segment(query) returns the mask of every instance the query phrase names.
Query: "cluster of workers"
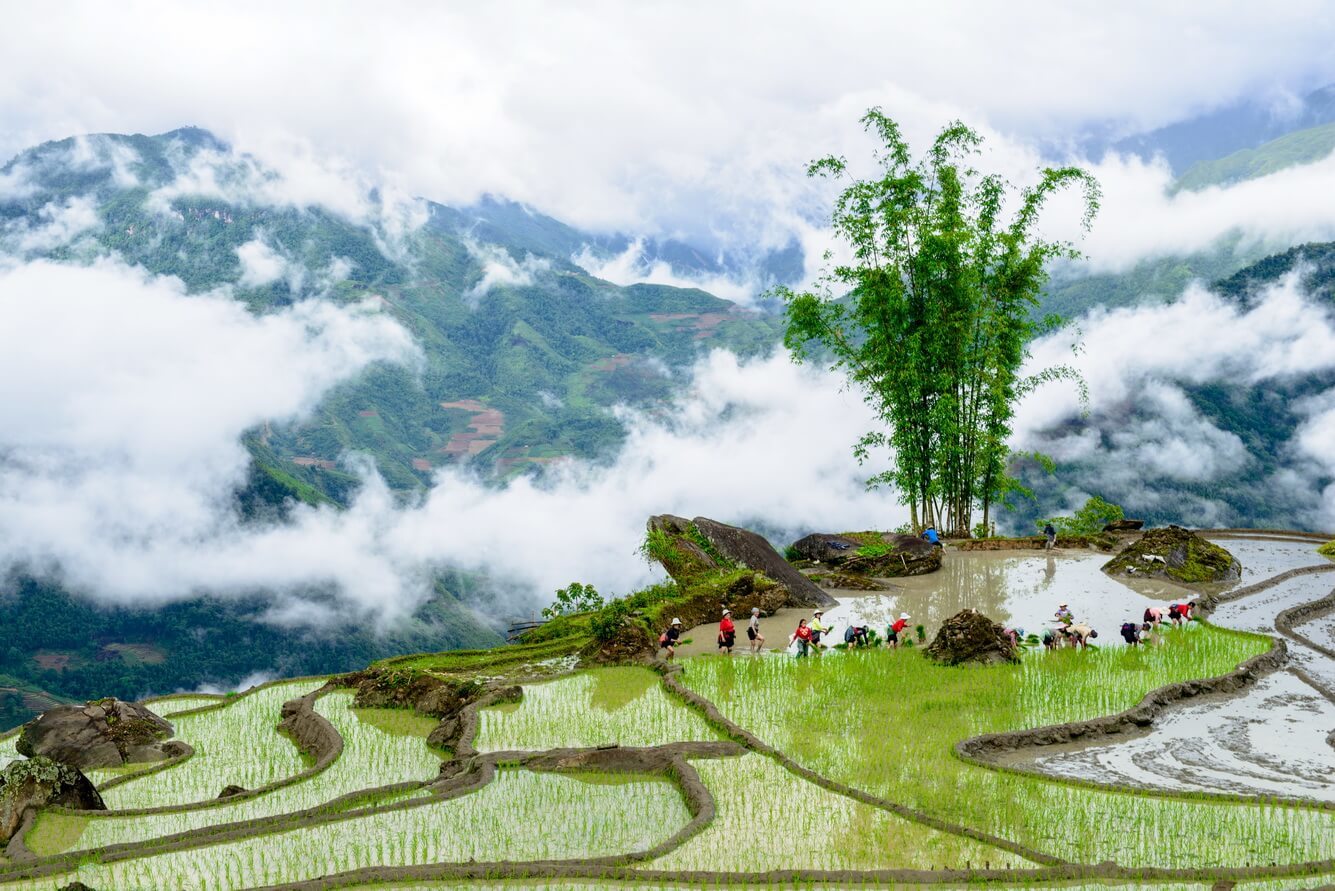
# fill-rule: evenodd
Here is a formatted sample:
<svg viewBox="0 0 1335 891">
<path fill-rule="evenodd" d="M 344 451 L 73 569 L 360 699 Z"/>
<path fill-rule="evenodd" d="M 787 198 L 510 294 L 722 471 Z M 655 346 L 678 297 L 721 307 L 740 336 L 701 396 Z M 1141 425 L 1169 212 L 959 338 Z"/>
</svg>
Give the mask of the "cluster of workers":
<svg viewBox="0 0 1335 891">
<path fill-rule="evenodd" d="M 816 609 L 811 619 L 802 618 L 789 638 L 788 645 L 794 647 L 798 656 L 807 656 L 810 652 L 828 647 L 822 640 L 833 633 L 833 627 L 824 623 L 824 610 Z M 736 627 L 729 609 L 723 608 L 716 644 L 720 653 L 731 655 L 736 642 Z M 681 640 L 682 624 L 680 618 L 673 618 L 668 628 L 659 638 L 660 648 L 666 650 L 667 660 L 671 661 Z M 760 629 L 761 610 L 753 606 L 747 629 L 749 652 L 755 654 L 761 652 L 766 640 Z M 846 628 L 843 636 L 845 644 L 852 648 L 871 646 L 870 626 L 853 626 Z M 886 631 L 886 645 L 896 649 L 911 617 L 906 613 L 901 613 L 898 619 L 888 625 Z"/>
<path fill-rule="evenodd" d="M 1141 623 L 1126 622 L 1121 625 L 1121 635 L 1129 646 L 1158 642 L 1157 633 L 1165 619 L 1177 627 L 1189 621 L 1197 603 L 1193 601 L 1173 602 L 1166 610 L 1155 605 L 1145 609 Z M 1077 621 L 1068 603 L 1062 602 L 1055 613 L 1055 627 L 1044 631 L 1041 640 L 1047 651 L 1063 647 L 1085 648 L 1099 633 L 1086 622 Z M 833 633 L 833 627 L 824 623 L 824 610 L 816 609 L 811 619 L 801 618 L 788 643 L 800 658 L 827 647 L 823 640 Z M 723 608 L 716 642 L 720 653 L 731 655 L 736 642 L 736 627 L 729 609 Z M 760 653 L 765 643 L 760 624 L 761 610 L 753 606 L 746 630 L 750 654 Z M 682 625 L 680 618 L 674 618 L 659 640 L 660 647 L 666 651 L 668 661 L 672 660 L 681 639 Z M 872 646 L 870 626 L 851 625 L 844 630 L 843 641 L 850 648 Z M 897 649 L 910 619 L 909 613 L 902 614 L 887 626 L 885 637 L 886 646 Z M 1017 647 L 1025 635 L 1024 629 L 1006 628 L 1005 632 Z"/>
</svg>

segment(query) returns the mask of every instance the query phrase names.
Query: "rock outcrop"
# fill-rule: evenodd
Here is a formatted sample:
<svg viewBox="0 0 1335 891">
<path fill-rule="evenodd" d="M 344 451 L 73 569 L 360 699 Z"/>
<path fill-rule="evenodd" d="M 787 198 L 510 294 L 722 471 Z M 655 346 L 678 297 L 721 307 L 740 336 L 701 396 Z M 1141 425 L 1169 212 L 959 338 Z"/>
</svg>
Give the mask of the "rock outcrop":
<svg viewBox="0 0 1335 891">
<path fill-rule="evenodd" d="M 1139 531 L 1144 527 L 1144 521 L 1135 519 L 1126 519 L 1124 518 L 1107 523 L 1103 528 L 1103 532 L 1114 533 L 1119 533 Z"/>
<path fill-rule="evenodd" d="M 1018 652 L 1010 637 L 1005 634 L 1004 628 L 973 609 L 966 609 L 946 620 L 926 650 L 928 656 L 947 665 L 957 665 L 967 663 L 996 664 L 1019 661 Z"/>
<path fill-rule="evenodd" d="M 1163 528 L 1149 530 L 1102 567 L 1104 572 L 1115 576 L 1166 579 L 1180 583 L 1223 583 L 1237 581 L 1241 576 L 1241 564 L 1229 551 L 1182 527 L 1171 525 Z"/>
<path fill-rule="evenodd" d="M 187 754 L 190 750 L 180 742 L 163 742 L 175 732 L 169 723 L 142 705 L 109 698 L 90 702 L 82 706 L 63 706 L 52 709 L 25 725 L 16 744 L 19 753 L 29 757 L 44 756 L 83 770 L 165 760 Z"/>
<path fill-rule="evenodd" d="M 921 575 L 940 570 L 943 549 L 917 536 L 895 533 L 861 532 L 836 534 L 814 533 L 798 540 L 791 546 L 801 558 L 838 568 L 840 574 L 879 578 Z"/>
<path fill-rule="evenodd" d="M 0 844 L 7 843 L 22 824 L 24 815 L 30 808 L 39 809 L 52 804 L 82 810 L 106 810 L 105 805 L 95 787 L 80 770 L 67 763 L 61 763 L 40 755 L 9 764 L 0 774 Z"/>
<path fill-rule="evenodd" d="M 736 568 L 747 568 L 763 575 L 781 589 L 782 605 L 792 607 L 832 606 L 835 601 L 788 562 L 761 536 L 748 530 L 700 517 L 690 520 L 670 515 L 650 517 L 648 524 L 651 539 L 658 538 L 660 546 L 649 548 L 650 556 L 659 561 L 674 579 L 685 586 L 705 575 Z"/>
</svg>

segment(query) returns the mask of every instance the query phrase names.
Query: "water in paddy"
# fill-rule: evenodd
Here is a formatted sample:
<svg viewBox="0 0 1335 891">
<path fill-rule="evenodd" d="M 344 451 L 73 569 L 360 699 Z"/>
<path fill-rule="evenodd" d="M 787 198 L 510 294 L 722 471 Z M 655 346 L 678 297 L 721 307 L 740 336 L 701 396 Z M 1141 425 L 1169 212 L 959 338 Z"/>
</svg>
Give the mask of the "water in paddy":
<svg viewBox="0 0 1335 891">
<path fill-rule="evenodd" d="M 1055 627 L 1054 615 L 1060 603 L 1067 602 L 1078 620 L 1087 622 L 1100 633 L 1096 643 L 1102 646 L 1123 645 L 1118 631 L 1123 621 L 1140 621 L 1146 608 L 1196 596 L 1190 591 L 1175 584 L 1147 580 L 1121 581 L 1105 575 L 1101 570 L 1109 555 L 1084 551 L 1067 551 L 1049 555 L 1032 551 L 1021 552 L 947 551 L 940 571 L 924 576 L 886 580 L 891 589 L 885 592 L 831 591 L 839 603 L 826 612 L 825 623 L 834 627 L 834 643 L 842 642 L 843 630 L 851 624 L 871 626 L 880 632 L 902 612 L 910 613 L 910 625 L 923 624 L 929 640 L 944 620 L 966 608 L 974 608 L 1001 624 L 1041 635 L 1044 628 Z M 761 622 L 769 649 L 785 647 L 799 618 L 811 616 L 810 610 L 782 610 Z M 687 654 L 713 651 L 716 634 L 714 626 L 702 626 L 685 635 L 693 643 L 684 649 Z M 739 631 L 738 649 L 746 650 L 746 635 Z M 747 617 L 736 617 L 741 628 Z"/>
<path fill-rule="evenodd" d="M 1051 750 L 1028 762 L 1043 772 L 1059 777 L 1077 777 L 1103 782 L 1182 792 L 1209 791 L 1293 797 L 1335 802 L 1335 755 L 1325 737 L 1335 726 L 1335 704 L 1289 672 L 1278 672 L 1263 679 L 1241 696 L 1210 697 L 1162 716 L 1148 732 L 1132 740 L 1073 749 Z"/>
</svg>

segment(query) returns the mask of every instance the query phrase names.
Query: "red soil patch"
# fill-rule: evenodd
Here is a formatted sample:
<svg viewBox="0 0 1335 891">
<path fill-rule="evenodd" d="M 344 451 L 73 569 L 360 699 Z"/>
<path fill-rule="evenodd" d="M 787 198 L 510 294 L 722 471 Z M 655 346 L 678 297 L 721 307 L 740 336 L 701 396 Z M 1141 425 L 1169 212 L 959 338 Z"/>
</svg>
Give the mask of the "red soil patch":
<svg viewBox="0 0 1335 891">
<path fill-rule="evenodd" d="M 336 467 L 336 463 L 331 460 L 318 458 L 311 456 L 297 456 L 292 459 L 292 463 L 305 467 L 316 467 L 327 470 L 331 470 Z"/>
<path fill-rule="evenodd" d="M 470 399 L 451 402 L 440 402 L 441 408 L 468 411 L 472 414 L 467 432 L 454 434 L 439 451 L 448 455 L 475 455 L 495 444 L 504 433 L 504 412 Z"/>
<path fill-rule="evenodd" d="M 432 465 L 427 459 L 416 458 L 411 461 L 412 467 L 416 470 L 424 472 L 428 472 L 432 470 Z"/>
<path fill-rule="evenodd" d="M 618 353 L 610 357 L 592 363 L 590 367 L 595 371 L 604 372 L 611 372 L 619 368 L 628 366 L 632 362 L 633 357 L 627 354 L 622 354 Z"/>
<path fill-rule="evenodd" d="M 147 664 L 163 664 L 167 658 L 167 652 L 156 646 L 149 644 L 121 643 L 106 644 L 102 649 L 103 653 L 129 661 L 135 661 Z"/>
<path fill-rule="evenodd" d="M 36 652 L 32 658 L 40 669 L 61 672 L 71 667 L 73 653 L 41 650 Z"/>
<path fill-rule="evenodd" d="M 374 409 L 368 409 L 364 410 L 361 410 L 357 413 L 359 417 L 370 418 L 378 417 L 378 411 Z"/>
</svg>

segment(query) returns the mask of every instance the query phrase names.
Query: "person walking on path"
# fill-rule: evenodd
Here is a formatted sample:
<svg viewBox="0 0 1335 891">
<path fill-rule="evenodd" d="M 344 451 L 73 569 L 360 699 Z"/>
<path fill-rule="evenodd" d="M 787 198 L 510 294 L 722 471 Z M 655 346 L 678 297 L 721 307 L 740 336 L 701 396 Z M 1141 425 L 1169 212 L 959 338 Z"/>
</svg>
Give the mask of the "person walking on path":
<svg viewBox="0 0 1335 891">
<path fill-rule="evenodd" d="M 730 610 L 724 608 L 719 626 L 718 643 L 719 651 L 730 655 L 735 642 L 736 633 Z"/>
<path fill-rule="evenodd" d="M 762 651 L 765 639 L 760 630 L 760 609 L 754 606 L 751 610 L 751 615 L 747 630 L 749 640 L 750 653 L 755 654 Z"/>
<path fill-rule="evenodd" d="M 1045 525 L 1043 532 L 1046 537 L 1045 550 L 1050 551 L 1055 548 L 1056 538 L 1057 532 L 1051 521 Z"/>
<path fill-rule="evenodd" d="M 796 655 L 800 658 L 808 655 L 812 639 L 812 632 L 808 624 L 808 620 L 804 618 L 799 620 L 798 627 L 790 638 L 790 646 L 795 642 L 797 646 L 797 651 Z"/>
<path fill-rule="evenodd" d="M 888 645 L 893 649 L 897 649 L 899 645 L 899 635 L 905 632 L 910 617 L 906 612 L 901 612 L 900 617 L 890 624 L 887 628 L 886 636 Z"/>
<path fill-rule="evenodd" d="M 666 661 L 671 662 L 675 654 L 675 649 L 679 642 L 681 635 L 681 628 L 682 624 L 680 618 L 674 618 L 669 627 L 660 637 L 660 648 L 667 649 L 667 654 Z"/>
<path fill-rule="evenodd" d="M 823 611 L 819 609 L 813 612 L 813 617 L 809 624 L 811 639 L 811 644 L 818 650 L 824 646 L 821 642 L 822 635 L 831 631 L 831 626 L 824 625 L 823 618 Z"/>
</svg>

